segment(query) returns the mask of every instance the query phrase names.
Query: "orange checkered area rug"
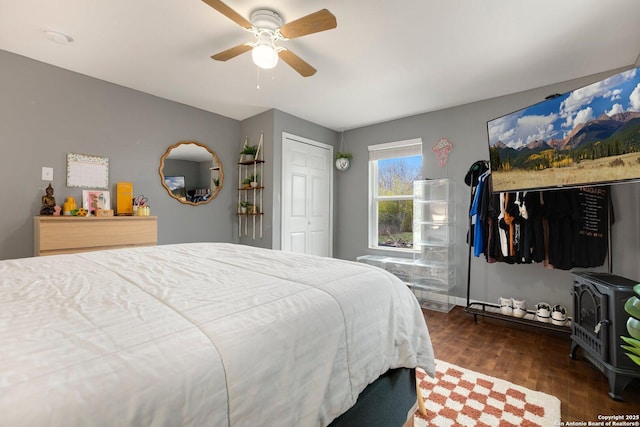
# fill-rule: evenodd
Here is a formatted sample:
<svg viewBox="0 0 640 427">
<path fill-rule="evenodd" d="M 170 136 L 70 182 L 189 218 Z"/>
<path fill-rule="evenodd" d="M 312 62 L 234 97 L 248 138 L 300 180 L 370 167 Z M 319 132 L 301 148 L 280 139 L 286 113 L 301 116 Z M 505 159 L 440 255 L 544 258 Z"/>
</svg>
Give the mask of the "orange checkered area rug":
<svg viewBox="0 0 640 427">
<path fill-rule="evenodd" d="M 450 364 L 436 359 L 436 378 L 432 379 L 421 369 L 417 368 L 417 380 L 422 393 L 427 414 L 423 416 L 418 410 L 414 421 L 415 427 L 435 426 L 439 427 L 458 426 L 485 426 L 489 427 L 502 426 L 539 426 L 543 427 L 560 425 L 560 400 L 553 396 L 516 385 L 507 381 L 485 375 Z"/>
</svg>

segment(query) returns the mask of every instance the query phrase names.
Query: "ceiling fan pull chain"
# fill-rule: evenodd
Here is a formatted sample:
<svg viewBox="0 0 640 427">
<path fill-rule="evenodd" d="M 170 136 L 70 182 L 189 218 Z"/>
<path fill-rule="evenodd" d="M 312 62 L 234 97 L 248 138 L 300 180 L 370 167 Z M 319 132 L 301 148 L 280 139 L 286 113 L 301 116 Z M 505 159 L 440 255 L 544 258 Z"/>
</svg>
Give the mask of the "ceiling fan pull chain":
<svg viewBox="0 0 640 427">
<path fill-rule="evenodd" d="M 260 67 L 256 67 L 257 71 L 257 90 L 260 90 Z"/>
</svg>

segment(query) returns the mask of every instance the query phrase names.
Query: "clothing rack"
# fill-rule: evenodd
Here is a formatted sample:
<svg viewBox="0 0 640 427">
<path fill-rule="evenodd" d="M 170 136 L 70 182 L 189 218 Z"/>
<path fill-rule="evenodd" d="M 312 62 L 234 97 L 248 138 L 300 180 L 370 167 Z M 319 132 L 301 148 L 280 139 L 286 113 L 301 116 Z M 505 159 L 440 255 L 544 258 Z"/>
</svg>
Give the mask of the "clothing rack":
<svg viewBox="0 0 640 427">
<path fill-rule="evenodd" d="M 479 316 L 497 319 L 514 323 L 531 326 L 563 333 L 571 333 L 571 326 L 562 326 L 551 323 L 546 323 L 534 320 L 536 312 L 532 310 L 527 310 L 527 314 L 521 318 L 500 313 L 500 305 L 481 302 L 470 302 L 471 276 L 472 244 L 471 233 L 473 225 L 470 213 L 471 206 L 474 198 L 474 183 L 479 177 L 482 171 L 471 171 L 470 190 L 470 197 L 468 219 L 468 257 L 466 287 L 466 304 L 464 311 L 474 316 L 474 322 L 477 323 Z M 608 270 L 612 274 L 612 260 L 611 249 L 612 245 L 611 234 L 611 212 L 612 210 L 610 194 L 607 200 L 607 227 L 608 231 L 607 248 Z"/>
</svg>

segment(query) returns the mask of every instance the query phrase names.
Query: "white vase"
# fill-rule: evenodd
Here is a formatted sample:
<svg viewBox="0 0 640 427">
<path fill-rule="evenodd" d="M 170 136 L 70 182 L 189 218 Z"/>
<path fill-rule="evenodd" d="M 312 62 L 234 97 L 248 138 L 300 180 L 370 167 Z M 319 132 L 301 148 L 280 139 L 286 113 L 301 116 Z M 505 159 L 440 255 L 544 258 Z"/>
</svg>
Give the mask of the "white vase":
<svg viewBox="0 0 640 427">
<path fill-rule="evenodd" d="M 243 154 L 243 161 L 246 162 L 253 162 L 255 160 L 255 156 L 252 154 Z"/>
</svg>

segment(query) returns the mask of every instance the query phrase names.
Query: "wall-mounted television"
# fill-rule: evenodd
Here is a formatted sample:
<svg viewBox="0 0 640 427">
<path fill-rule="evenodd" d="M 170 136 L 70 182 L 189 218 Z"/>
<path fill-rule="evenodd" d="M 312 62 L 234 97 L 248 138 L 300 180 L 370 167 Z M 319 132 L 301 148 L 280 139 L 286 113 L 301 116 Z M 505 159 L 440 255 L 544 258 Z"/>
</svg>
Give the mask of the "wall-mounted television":
<svg viewBox="0 0 640 427">
<path fill-rule="evenodd" d="M 487 123 L 490 165 L 494 192 L 519 191 L 607 184 L 618 182 L 640 180 L 640 68 L 635 68 L 565 94 L 550 97 L 546 100 L 510 114 L 492 120 Z"/>
</svg>

